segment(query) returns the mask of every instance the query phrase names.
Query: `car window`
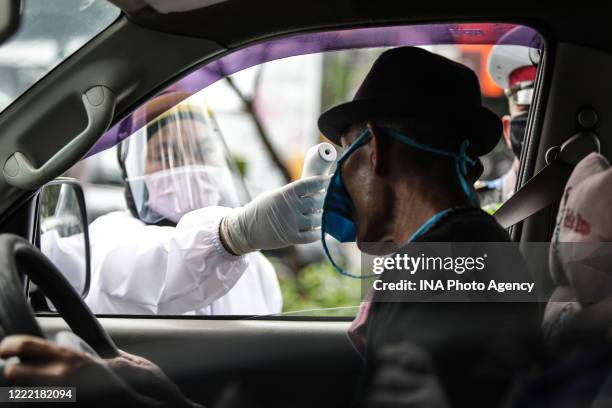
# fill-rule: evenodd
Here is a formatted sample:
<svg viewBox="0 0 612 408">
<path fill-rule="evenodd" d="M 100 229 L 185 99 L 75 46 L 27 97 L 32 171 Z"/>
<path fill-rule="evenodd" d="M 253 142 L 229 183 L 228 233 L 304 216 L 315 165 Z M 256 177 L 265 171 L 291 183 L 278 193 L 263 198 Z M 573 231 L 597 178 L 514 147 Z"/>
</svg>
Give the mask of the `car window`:
<svg viewBox="0 0 612 408">
<path fill-rule="evenodd" d="M 119 16 L 120 10 L 109 2 L 104 0 L 65 0 L 59 1 L 29 0 L 23 2 L 22 21 L 17 33 L 10 39 L 0 46 L 0 112 L 60 63 L 71 55 L 107 27 Z"/>
<path fill-rule="evenodd" d="M 415 45 L 469 66 L 478 76 L 485 105 L 509 121 L 513 113 L 510 102 L 518 91 L 500 85 L 498 65 L 490 61 L 497 47 L 525 50 L 532 58 L 529 63 L 537 68 L 542 42 L 533 30 L 524 28 L 530 34 L 500 45 L 496 44 L 519 26 L 491 24 L 432 26 L 389 28 L 386 37 L 368 42 L 334 43 L 333 38 L 360 37 L 360 30 L 334 32 L 325 37 L 327 49 L 303 48 L 298 54 L 272 58 L 277 49 L 272 44 L 255 46 L 267 50 L 266 58 L 245 48 L 241 59 L 231 54 L 191 73 L 153 98 L 151 104 L 179 95 L 170 109 L 140 108 L 109 131 L 87 157 L 67 173 L 83 182 L 89 213 L 92 250 L 92 287 L 86 300 L 95 312 L 101 314 L 166 314 L 209 315 L 229 314 L 248 315 L 285 314 L 291 316 L 354 316 L 363 297 L 362 281 L 339 275 L 326 258 L 319 242 L 250 254 L 248 271 L 235 283 L 229 279 L 238 262 L 219 247 L 212 251 L 210 235 L 217 233 L 218 225 L 196 217 L 183 216 L 192 226 L 202 221 L 202 229 L 191 231 L 186 247 L 171 232 L 188 224 L 146 219 L 135 207 L 153 202 L 159 193 L 141 168 L 137 176 L 126 175 L 126 166 L 139 166 L 126 159 L 122 169 L 120 159 L 131 155 L 144 156 L 155 132 L 185 133 L 173 118 L 198 122 L 206 126 L 198 130 L 213 140 L 223 157 L 223 171 L 230 175 L 216 187 L 222 197 L 235 192 L 239 200 L 229 206 L 238 206 L 300 178 L 305 155 L 309 148 L 325 140 L 317 128 L 317 117 L 326 109 L 351 99 L 375 59 L 385 50 L 398 45 Z M 495 150 L 483 158 L 484 171 L 477 185 L 483 207 L 493 213 L 503 201 L 502 188 L 510 174 L 517 170 L 516 157 L 508 137 L 501 139 Z M 360 271 L 361 255 L 355 244 L 342 244 L 328 240 L 329 249 L 346 270 Z M 227 274 L 230 290 L 218 284 L 220 296 L 208 295 L 204 275 L 199 275 L 203 268 L 217 268 L 214 273 Z M 310 43 L 301 38 L 299 44 L 313 44 L 320 34 L 313 34 Z M 191 149 L 184 140 L 173 151 Z M 521 93 L 520 113 L 526 109 L 525 96 Z M 220 202 L 218 198 L 207 214 L 213 214 Z M 208 300 L 194 308 L 198 298 Z M 164 149 L 173 142 L 163 139 Z M 123 138 L 120 147 L 112 145 Z M 172 270 L 171 262 L 181 266 Z"/>
</svg>

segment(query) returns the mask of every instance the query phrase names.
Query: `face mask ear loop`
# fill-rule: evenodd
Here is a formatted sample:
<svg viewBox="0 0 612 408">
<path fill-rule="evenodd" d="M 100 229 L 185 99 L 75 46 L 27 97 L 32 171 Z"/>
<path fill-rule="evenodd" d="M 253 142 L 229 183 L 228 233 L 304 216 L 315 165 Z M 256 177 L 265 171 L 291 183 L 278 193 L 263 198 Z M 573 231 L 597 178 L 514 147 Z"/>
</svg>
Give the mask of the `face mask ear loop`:
<svg viewBox="0 0 612 408">
<path fill-rule="evenodd" d="M 467 181 L 466 178 L 468 173 L 467 168 L 468 164 L 472 166 L 476 165 L 476 161 L 467 155 L 467 150 L 469 147 L 469 140 L 467 139 L 463 141 L 459 149 L 459 153 L 455 153 L 422 144 L 406 136 L 399 132 L 392 129 L 385 128 L 385 129 L 389 135 L 402 143 L 418 149 L 424 150 L 432 153 L 454 158 L 456 165 L 456 169 L 462 189 L 467 196 L 471 204 L 477 207 L 480 207 L 480 201 L 473 188 Z"/>
</svg>

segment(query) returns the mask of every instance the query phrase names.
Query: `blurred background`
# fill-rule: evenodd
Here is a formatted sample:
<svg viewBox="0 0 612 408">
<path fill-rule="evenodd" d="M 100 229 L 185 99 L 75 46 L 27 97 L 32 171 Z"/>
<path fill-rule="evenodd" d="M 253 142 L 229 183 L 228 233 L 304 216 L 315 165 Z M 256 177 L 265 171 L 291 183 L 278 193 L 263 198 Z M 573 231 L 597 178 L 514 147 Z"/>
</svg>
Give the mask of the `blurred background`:
<svg viewBox="0 0 612 408">
<path fill-rule="evenodd" d="M 374 60 L 385 48 L 366 48 L 290 57 L 257 65 L 215 82 L 192 97 L 200 103 L 206 104 L 215 114 L 231 159 L 244 181 L 251 199 L 262 192 L 285 184 L 300 177 L 304 155 L 308 148 L 323 140 L 316 126 L 318 115 L 328 108 L 351 99 Z M 60 1 L 28 0 L 23 26 L 18 35 L 0 49 L 0 111 L 55 65 L 67 57 L 117 17 L 117 10 L 104 0 L 74 0 Z M 338 275 L 324 257 L 320 243 L 314 244 L 265 253 L 277 268 L 283 291 L 285 312 L 353 315 L 361 297 L 360 281 Z M 81 180 L 85 193 L 89 222 L 111 211 L 126 209 L 123 183 L 117 161 L 116 148 L 111 148 L 85 159 L 72 168 L 67 175 Z M 486 71 L 487 60 L 492 45 L 433 45 L 424 48 L 470 66 L 478 74 L 485 104 L 500 116 L 507 113 L 507 101 L 501 88 L 497 87 Z M 483 159 L 485 170 L 482 179 L 489 180 L 499 177 L 509 169 L 513 155 L 501 141 L 496 149 Z M 348 269 L 359 269 L 360 261 L 359 252 L 353 247 L 336 248 L 337 255 Z M 36 22 L 54 22 L 52 27 L 42 26 Z M 84 12 L 75 17 L 75 7 Z"/>
</svg>

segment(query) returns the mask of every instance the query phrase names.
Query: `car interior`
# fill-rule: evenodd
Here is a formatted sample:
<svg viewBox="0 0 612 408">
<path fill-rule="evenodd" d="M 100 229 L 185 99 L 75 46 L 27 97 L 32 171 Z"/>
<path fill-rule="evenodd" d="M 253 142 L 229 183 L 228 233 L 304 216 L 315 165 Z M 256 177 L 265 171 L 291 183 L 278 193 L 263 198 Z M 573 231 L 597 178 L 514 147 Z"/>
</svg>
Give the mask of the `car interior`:
<svg viewBox="0 0 612 408">
<path fill-rule="evenodd" d="M 201 67 L 249 47 L 299 35 L 352 29 L 431 24 L 502 23 L 523 25 L 540 32 L 545 44 L 539 68 L 518 178 L 517 192 L 500 217 L 515 243 L 550 242 L 564 186 L 574 165 L 593 150 L 612 159 L 612 121 L 606 117 L 612 114 L 612 81 L 608 78 L 612 68 L 612 15 L 608 6 L 565 8 L 531 2 L 510 2 L 484 6 L 476 3 L 435 1 L 426 3 L 387 1 L 340 0 L 299 2 L 226 0 L 193 2 L 193 9 L 161 12 L 146 0 L 108 0 L 120 10 L 113 22 L 25 91 L 0 114 L 0 163 L 4 163 L 0 186 L 0 278 L 0 320 L 3 334 L 28 333 L 45 337 L 70 328 L 102 355 L 112 356 L 118 348 L 154 360 L 193 401 L 214 402 L 230 383 L 241 383 L 248 396 L 263 406 L 326 407 L 350 405 L 360 383 L 362 362 L 345 335 L 352 319 L 343 317 L 285 316 L 214 317 L 182 316 L 93 316 L 60 272 L 35 249 L 40 189 L 83 158 L 109 129 L 117 126 L 144 102 Z M 31 313 L 19 275 L 24 274 L 52 300 L 56 312 Z M 541 174 L 555 160 L 564 163 Z M 579 143 L 564 144 L 573 137 Z M 106 137 L 103 142 L 117 144 Z"/>
</svg>

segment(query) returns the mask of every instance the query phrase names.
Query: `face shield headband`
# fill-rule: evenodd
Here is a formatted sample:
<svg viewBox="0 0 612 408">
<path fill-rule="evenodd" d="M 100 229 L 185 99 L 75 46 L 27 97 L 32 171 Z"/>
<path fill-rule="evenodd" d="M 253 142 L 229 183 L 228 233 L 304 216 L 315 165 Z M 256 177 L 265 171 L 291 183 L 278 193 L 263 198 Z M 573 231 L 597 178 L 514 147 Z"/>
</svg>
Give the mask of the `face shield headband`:
<svg viewBox="0 0 612 408">
<path fill-rule="evenodd" d="M 343 183 L 341 173 L 342 165 L 353 152 L 370 141 L 371 137 L 370 131 L 366 128 L 341 156 L 338 160 L 335 172 L 332 177 L 324 200 L 321 231 L 321 240 L 324 251 L 332 266 L 341 274 L 353 278 L 366 279 L 376 275 L 359 276 L 344 271 L 335 262 L 330 254 L 325 237 L 326 233 L 342 243 L 355 242 L 356 238 L 356 227 L 352 218 L 351 211 L 353 203 Z M 468 156 L 469 140 L 463 140 L 458 153 L 452 152 L 422 144 L 395 130 L 387 128 L 381 128 L 391 137 L 400 142 L 409 146 L 436 154 L 454 158 L 456 170 L 462 189 L 473 206 L 480 207 L 479 199 L 471 184 L 467 181 L 468 165 L 474 166 L 477 162 Z M 434 215 L 428 220 L 410 237 L 409 242 L 413 241 L 425 233 L 443 217 L 454 211 L 454 208 L 448 208 Z"/>
</svg>

